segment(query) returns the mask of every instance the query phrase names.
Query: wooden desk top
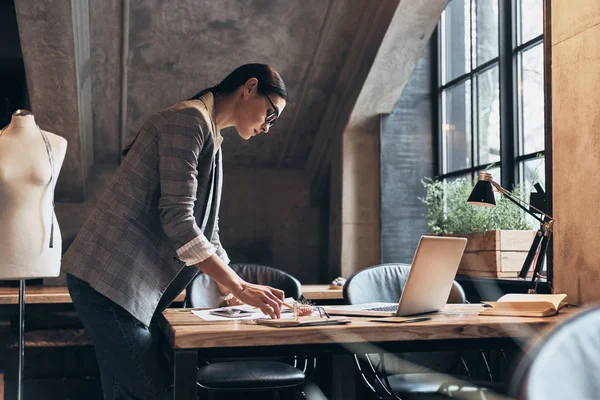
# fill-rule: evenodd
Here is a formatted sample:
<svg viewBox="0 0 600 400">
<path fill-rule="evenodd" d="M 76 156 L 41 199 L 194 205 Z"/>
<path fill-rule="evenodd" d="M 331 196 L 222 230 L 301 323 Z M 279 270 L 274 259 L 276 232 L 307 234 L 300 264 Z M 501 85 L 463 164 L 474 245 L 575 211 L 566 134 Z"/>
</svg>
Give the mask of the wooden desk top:
<svg viewBox="0 0 600 400">
<path fill-rule="evenodd" d="M 25 292 L 25 304 L 66 304 L 71 303 L 71 299 L 68 290 L 65 286 L 27 286 Z M 303 285 L 302 287 L 305 297 L 310 300 L 331 299 L 337 299 L 341 300 L 343 298 L 341 289 L 329 289 L 329 285 Z M 18 304 L 18 287 L 0 287 L 0 305 L 13 304 Z M 177 302 L 183 302 L 185 298 L 185 290 L 174 300 Z"/>
<path fill-rule="evenodd" d="M 25 293 L 25 304 L 68 304 L 72 302 L 67 287 L 63 286 L 26 286 Z M 19 300 L 19 291 L 17 287 L 0 287 L 0 305 L 14 304 L 18 304 Z M 178 295 L 174 301 L 179 302 L 183 302 L 185 299 L 185 291 Z"/>
<path fill-rule="evenodd" d="M 477 316 L 482 306 L 477 304 L 459 305 L 448 305 L 443 312 L 432 314 L 432 320 L 405 324 L 371 322 L 369 318 L 352 318 L 351 324 L 314 327 L 275 328 L 257 325 L 250 321 L 234 321 L 212 322 L 204 321 L 192 314 L 189 309 L 168 309 L 163 314 L 162 328 L 172 348 L 181 349 L 217 348 L 340 343 L 422 341 L 444 339 L 513 338 L 525 337 L 531 339 L 538 333 L 577 312 L 577 309 L 563 309 L 557 316 L 542 318 L 516 317 Z"/>
<path fill-rule="evenodd" d="M 342 300 L 343 298 L 342 287 L 330 289 L 328 284 L 310 284 L 308 285 L 302 285 L 303 296 L 310 300 Z"/>
</svg>

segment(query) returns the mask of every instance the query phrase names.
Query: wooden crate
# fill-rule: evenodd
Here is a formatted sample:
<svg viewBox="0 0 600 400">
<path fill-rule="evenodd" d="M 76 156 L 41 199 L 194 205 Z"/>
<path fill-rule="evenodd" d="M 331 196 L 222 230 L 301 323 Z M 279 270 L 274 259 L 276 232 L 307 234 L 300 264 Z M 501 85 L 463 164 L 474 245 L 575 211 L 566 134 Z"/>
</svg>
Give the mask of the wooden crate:
<svg viewBox="0 0 600 400">
<path fill-rule="evenodd" d="M 447 234 L 443 236 L 465 237 L 469 239 L 457 274 L 477 277 L 516 278 L 522 267 L 537 231 L 527 230 L 502 230 L 500 231 L 491 231 L 484 233 Z"/>
</svg>

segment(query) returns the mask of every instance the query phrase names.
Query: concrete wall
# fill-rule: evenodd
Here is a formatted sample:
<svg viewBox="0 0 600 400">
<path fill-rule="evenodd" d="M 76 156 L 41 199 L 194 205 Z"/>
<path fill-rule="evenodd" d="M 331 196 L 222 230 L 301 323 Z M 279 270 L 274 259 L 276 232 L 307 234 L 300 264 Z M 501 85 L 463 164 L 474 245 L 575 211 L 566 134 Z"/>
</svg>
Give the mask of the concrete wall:
<svg viewBox="0 0 600 400">
<path fill-rule="evenodd" d="M 25 75 L 17 22 L 14 4 L 0 4 L 0 111 L 0 127 L 4 127 L 10 122 L 12 113 L 15 109 L 22 108 L 29 108 L 28 101 L 26 94 Z"/>
<path fill-rule="evenodd" d="M 341 276 L 346 277 L 362 269 L 379 263 L 380 259 L 379 251 L 380 231 L 379 222 L 380 218 L 379 205 L 380 188 L 379 181 L 379 139 L 377 131 L 344 131 L 342 141 L 342 193 L 341 226 Z"/>
<path fill-rule="evenodd" d="M 113 162 L 118 155 L 119 142 L 129 143 L 149 115 L 178 101 L 188 98 L 202 89 L 216 84 L 237 66 L 251 62 L 261 62 L 273 65 L 285 80 L 290 96 L 288 107 L 281 117 L 271 137 L 256 137 L 251 144 L 233 136 L 226 145 L 225 161 L 237 165 L 256 167 L 273 166 L 298 168 L 303 166 L 325 107 L 354 36 L 364 3 L 345 0 L 268 1 L 260 0 L 184 0 L 173 2 L 150 0 L 130 0 L 128 12 L 123 12 L 123 2 L 116 0 L 89 0 L 91 12 L 90 21 L 93 65 L 96 142 L 96 156 L 100 162 Z M 125 74 L 126 101 L 121 110 L 121 80 Z M 123 39 L 128 44 L 124 71 L 121 67 Z M 123 110 L 126 115 L 124 131 L 121 139 L 119 121 Z"/>
<path fill-rule="evenodd" d="M 326 243 L 322 244 L 322 217 L 320 208 L 311 206 L 309 200 L 309 185 L 305 175 L 301 170 L 236 167 L 224 165 L 224 182 L 220 218 L 220 235 L 223 245 L 228 252 L 232 262 L 246 262 L 263 264 L 276 267 L 290 273 L 305 283 L 318 283 L 322 280 L 320 266 L 325 265 L 321 254 Z M 87 202 L 81 203 L 57 203 L 56 208 L 57 217 L 61 226 L 64 251 L 69 246 L 109 182 L 116 168 L 110 165 L 97 165 L 90 174 L 92 178 Z M 54 279 L 45 280 L 47 284 L 65 285 L 64 276 Z"/>
<path fill-rule="evenodd" d="M 306 176 L 299 170 L 279 170 L 264 168 L 230 167 L 224 165 L 224 181 L 220 221 L 220 235 L 223 245 L 233 262 L 255 262 L 273 266 L 288 272 L 305 283 L 319 283 L 320 246 L 320 211 L 318 207 L 311 207 L 309 203 L 309 188 Z"/>
<path fill-rule="evenodd" d="M 567 293 L 569 302 L 582 304 L 600 301 L 598 286 L 600 282 L 600 243 L 598 215 L 598 200 L 600 192 L 596 177 L 600 161 L 600 65 L 600 3 L 596 0 L 580 0 L 574 8 L 572 2 L 565 0 L 553 0 L 551 4 L 552 84 L 553 212 L 555 218 L 554 253 L 554 287 L 556 293 Z"/>
<path fill-rule="evenodd" d="M 325 275 L 316 267 L 329 239 L 320 241 L 322 212 L 304 198 L 313 184 L 314 171 L 325 176 L 329 167 L 327 158 L 307 173 L 309 153 L 333 153 L 328 139 L 335 137 L 338 164 L 330 186 L 342 188 L 329 203 L 333 218 L 341 225 L 332 229 L 340 233 L 331 247 L 336 254 L 332 276 L 345 275 L 379 261 L 379 138 L 377 110 L 368 108 L 375 118 L 373 126 L 345 126 L 366 78 L 368 92 L 389 89 L 390 77 L 407 77 L 447 0 L 423 0 L 374 2 L 346 0 L 271 1 L 267 0 L 184 0 L 173 2 L 154 0 L 93 0 L 45 3 L 16 0 L 30 90 L 42 126 L 68 138 L 69 152 L 58 186 L 68 185 L 78 196 L 57 195 L 59 222 L 66 227 L 67 244 L 80 227 L 119 159 L 120 149 L 132 139 L 144 121 L 155 112 L 222 80 L 232 69 L 246 62 L 262 62 L 274 65 L 286 82 L 291 101 L 271 134 L 244 141 L 233 132 L 224 132 L 225 190 L 221 212 L 224 242 L 236 261 L 265 262 L 300 274 L 305 281 L 315 281 Z M 65 119 L 60 110 L 79 110 L 79 119 Z M 390 34 L 386 33 L 392 18 L 396 22 Z M 81 104 L 92 104 L 92 113 Z M 74 205 L 62 204 L 65 200 L 78 202 Z M 240 204 L 247 196 L 255 200 Z M 394 80 L 399 89 L 405 83 Z M 311 180 L 300 178 L 306 172 Z"/>
<path fill-rule="evenodd" d="M 236 66 L 249 62 L 265 62 L 275 66 L 286 81 L 290 95 L 288 107 L 271 135 L 244 142 L 232 131 L 224 132 L 225 186 L 221 210 L 221 237 L 234 262 L 257 262 L 277 266 L 308 282 L 319 281 L 320 233 L 320 208 L 308 206 L 309 184 L 300 169 L 265 169 L 280 162 L 283 144 L 295 124 L 303 131 L 318 123 L 326 96 L 334 82 L 330 79 L 343 64 L 344 56 L 351 43 L 361 8 L 347 1 L 274 2 L 259 0 L 191 1 L 165 2 L 150 0 L 131 0 L 128 14 L 119 0 L 85 0 L 45 5 L 17 0 L 17 8 L 34 114 L 42 127 L 69 139 L 69 155 L 61 173 L 57 198 L 57 214 L 67 246 L 81 227 L 115 170 L 123 144 L 128 144 L 141 125 L 152 113 L 190 96 L 205 87 L 216 84 Z M 299 133 L 281 167 L 303 166 L 306 155 L 297 157 L 298 153 L 306 153 L 313 136 Z M 92 112 L 82 106 L 82 102 L 93 104 Z M 121 136 L 121 117 L 125 120 L 125 130 Z M 122 58 L 125 41 L 130 48 Z M 74 194 L 59 189 L 66 185 Z M 304 92 L 302 106 L 297 100 Z M 328 27 L 321 30 L 327 16 Z M 322 49 L 315 55 L 317 44 Z"/>
<path fill-rule="evenodd" d="M 121 150 L 120 138 L 121 98 L 122 26 L 122 0 L 89 0 L 90 8 L 90 28 L 92 81 L 94 138 L 94 156 L 97 164 L 117 164 L 120 159 L 119 155 Z"/>
<path fill-rule="evenodd" d="M 436 156 L 433 150 L 432 72 L 432 45 L 425 48 L 393 112 L 383 117 L 380 135 L 381 145 L 380 159 L 381 171 L 381 262 L 394 262 L 411 263 L 420 236 L 427 233 L 426 207 L 419 199 L 425 196 L 425 191 L 421 181 L 424 177 L 430 177 L 434 175 L 433 161 Z"/>
<path fill-rule="evenodd" d="M 92 144 L 92 108 L 89 33 L 89 16 L 88 1 L 35 2 L 16 0 L 15 5 L 21 46 L 25 68 L 31 108 L 37 123 L 41 128 L 66 138 L 69 143 L 67 153 L 56 187 L 56 199 L 76 202 L 85 201 L 85 183 L 89 169 L 93 163 Z"/>
<path fill-rule="evenodd" d="M 416 205 L 418 191 L 414 188 L 423 176 L 410 180 L 409 175 L 431 172 L 426 166 L 431 164 L 431 116 L 430 100 L 419 103 L 429 92 L 429 74 L 428 61 L 420 63 L 420 69 L 415 73 L 415 68 L 447 2 L 443 0 L 430 1 L 412 0 L 400 2 L 393 14 L 361 90 L 339 142 L 332 147 L 332 180 L 341 179 L 341 185 L 332 183 L 332 211 L 337 197 L 341 199 L 339 214 L 332 212 L 332 222 L 339 225 L 331 228 L 330 248 L 340 245 L 340 275 L 345 277 L 382 261 L 383 235 L 387 235 L 385 246 L 397 249 L 404 247 L 409 251 L 414 242 L 413 233 L 404 223 L 420 220 L 422 207 Z M 404 101 L 398 99 L 412 75 L 418 81 L 405 96 Z M 405 198 L 395 197 L 391 202 L 389 193 L 403 184 Z M 396 110 L 398 115 L 384 119 L 390 123 L 382 125 L 380 116 Z M 396 240 L 398 234 L 404 234 L 406 239 L 403 244 Z M 335 271 L 335 265 L 330 261 L 330 271 Z M 340 150 L 335 146 L 341 146 L 341 155 L 335 154 Z M 394 258 L 400 253 L 388 254 Z M 375 22 L 383 25 L 384 19 Z"/>
</svg>

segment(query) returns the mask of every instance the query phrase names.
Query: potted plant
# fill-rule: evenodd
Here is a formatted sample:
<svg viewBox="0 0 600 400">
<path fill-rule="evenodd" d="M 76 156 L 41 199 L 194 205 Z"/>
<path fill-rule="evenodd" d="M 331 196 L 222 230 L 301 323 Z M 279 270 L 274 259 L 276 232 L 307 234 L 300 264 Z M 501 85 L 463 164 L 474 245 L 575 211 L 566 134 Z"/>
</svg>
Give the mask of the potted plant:
<svg viewBox="0 0 600 400">
<path fill-rule="evenodd" d="M 428 179 L 422 181 L 427 194 L 421 200 L 427 207 L 428 228 L 431 234 L 466 237 L 468 241 L 459 269 L 458 274 L 476 277 L 495 277 L 499 278 L 516 277 L 521 269 L 535 235 L 535 231 L 523 212 L 506 198 L 496 195 L 496 207 L 488 207 L 474 206 L 467 203 L 467 199 L 474 185 L 471 181 L 464 179 L 444 182 Z M 524 201 L 524 188 L 519 184 L 511 193 Z"/>
</svg>

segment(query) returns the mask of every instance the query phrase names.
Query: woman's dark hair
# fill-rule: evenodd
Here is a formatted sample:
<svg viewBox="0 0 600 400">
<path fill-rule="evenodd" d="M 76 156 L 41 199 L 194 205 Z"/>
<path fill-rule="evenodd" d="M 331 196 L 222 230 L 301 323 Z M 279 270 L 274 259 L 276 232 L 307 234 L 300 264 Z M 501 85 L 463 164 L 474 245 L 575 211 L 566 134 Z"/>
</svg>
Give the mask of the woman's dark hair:
<svg viewBox="0 0 600 400">
<path fill-rule="evenodd" d="M 239 67 L 229 74 L 222 82 L 215 86 L 203 90 L 193 96 L 190 100 L 197 99 L 210 91 L 214 94 L 221 93 L 232 93 L 238 88 L 246 83 L 250 79 L 255 77 L 258 81 L 258 90 L 262 93 L 275 94 L 287 101 L 288 94 L 285 84 L 280 76 L 274 68 L 265 64 L 252 63 L 254 64 L 246 64 Z"/>
<path fill-rule="evenodd" d="M 212 92 L 214 96 L 219 93 L 232 93 L 238 88 L 246 83 L 250 79 L 255 77 L 258 81 L 258 90 L 262 93 L 275 94 L 287 101 L 288 95 L 286 87 L 281 77 L 273 67 L 265 64 L 253 63 L 240 66 L 232 72 L 221 82 L 217 85 L 203 90 L 192 97 L 188 100 L 194 100 L 199 98 L 209 92 Z M 129 151 L 137 138 L 137 135 L 133 142 L 122 151 L 123 158 Z"/>
</svg>

